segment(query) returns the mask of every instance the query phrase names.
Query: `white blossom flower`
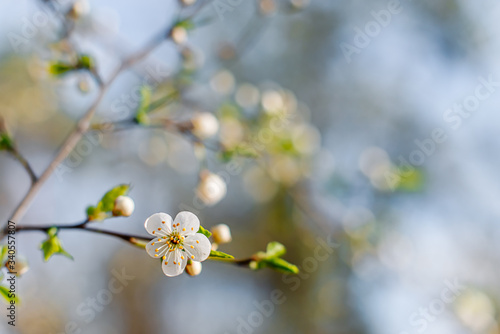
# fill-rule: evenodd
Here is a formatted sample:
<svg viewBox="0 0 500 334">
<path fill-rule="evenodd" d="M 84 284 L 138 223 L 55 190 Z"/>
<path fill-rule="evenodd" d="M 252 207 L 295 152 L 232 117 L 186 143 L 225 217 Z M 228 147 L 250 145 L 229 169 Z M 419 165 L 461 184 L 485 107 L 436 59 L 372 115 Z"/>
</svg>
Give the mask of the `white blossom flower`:
<svg viewBox="0 0 500 334">
<path fill-rule="evenodd" d="M 231 242 L 232 238 L 230 229 L 228 225 L 224 224 L 218 224 L 220 225 L 213 226 L 211 229 L 212 236 L 214 240 L 214 242 L 220 244 L 227 243 Z"/>
<path fill-rule="evenodd" d="M 218 133 L 219 127 L 219 122 L 217 118 L 213 114 L 209 112 L 198 112 L 192 117 L 191 122 L 193 127 L 191 131 L 198 138 L 203 140 L 209 138 L 213 136 Z"/>
<path fill-rule="evenodd" d="M 188 38 L 188 33 L 186 29 L 184 27 L 180 26 L 175 26 L 171 31 L 171 33 L 170 34 L 172 39 L 176 44 L 181 45 L 185 44 Z"/>
<path fill-rule="evenodd" d="M 162 265 L 162 269 L 165 275 L 171 277 L 179 275 L 183 272 L 189 259 L 199 262 L 206 260 L 210 254 L 211 246 L 210 242 L 206 236 L 198 232 L 200 226 L 200 222 L 197 216 L 190 212 L 184 211 L 178 214 L 173 222 L 170 215 L 163 213 L 156 213 L 149 217 L 145 222 L 145 227 L 149 234 L 157 237 L 149 242 L 146 246 L 146 250 L 151 257 L 156 258 L 161 258 Z"/>
<path fill-rule="evenodd" d="M 226 184 L 222 178 L 218 175 L 205 171 L 200 174 L 200 181 L 196 190 L 196 195 L 205 205 L 212 206 L 216 204 L 225 197 L 227 192 L 227 188 Z"/>
<path fill-rule="evenodd" d="M 133 212 L 135 208 L 135 205 L 133 199 L 127 196 L 118 196 L 115 201 L 113 211 L 112 209 L 113 216 L 120 216 L 129 217 Z"/>
<path fill-rule="evenodd" d="M 194 261 L 190 261 L 187 265 L 186 268 L 186 272 L 191 276 L 196 276 L 200 274 L 202 270 L 202 266 L 201 262 Z"/>
</svg>

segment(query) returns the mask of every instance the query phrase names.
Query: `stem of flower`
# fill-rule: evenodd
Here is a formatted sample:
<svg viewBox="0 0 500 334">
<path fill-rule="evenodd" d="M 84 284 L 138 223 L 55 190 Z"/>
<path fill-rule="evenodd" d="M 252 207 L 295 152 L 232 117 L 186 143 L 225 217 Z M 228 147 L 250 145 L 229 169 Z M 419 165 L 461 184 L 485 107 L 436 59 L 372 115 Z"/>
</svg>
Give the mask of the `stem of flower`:
<svg viewBox="0 0 500 334">
<path fill-rule="evenodd" d="M 30 226 L 28 225 L 16 227 L 16 232 L 29 231 L 37 231 L 46 233 L 50 229 L 55 227 L 59 230 L 79 230 L 106 235 L 120 239 L 140 248 L 145 248 L 146 244 L 151 240 L 151 237 L 145 236 L 141 236 L 118 233 L 116 232 L 98 229 L 88 227 L 89 220 L 88 219 L 80 223 L 69 225 L 61 225 L 39 226 Z M 220 261 L 233 264 L 239 266 L 248 266 L 250 262 L 256 260 L 252 257 L 247 259 L 237 259 L 221 258 L 209 257 L 208 260 Z"/>
</svg>

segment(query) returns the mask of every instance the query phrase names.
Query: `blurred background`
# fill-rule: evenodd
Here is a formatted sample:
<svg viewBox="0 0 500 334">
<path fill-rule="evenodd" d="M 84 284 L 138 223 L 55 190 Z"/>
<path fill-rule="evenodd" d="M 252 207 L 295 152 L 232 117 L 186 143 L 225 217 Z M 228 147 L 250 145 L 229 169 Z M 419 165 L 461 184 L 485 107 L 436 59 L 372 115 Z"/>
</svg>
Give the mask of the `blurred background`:
<svg viewBox="0 0 500 334">
<path fill-rule="evenodd" d="M 433 333 L 499 333 L 498 229 L 500 187 L 497 131 L 500 79 L 498 17 L 500 6 L 497 1 L 433 0 L 418 1 L 198 0 L 195 4 L 152 0 L 125 3 L 113 0 L 63 1 L 9 0 L 0 2 L 0 112 L 20 149 L 38 174 L 44 170 L 62 142 L 96 97 L 98 88 L 89 73 L 79 71 L 57 76 L 47 70 L 54 61 L 69 61 L 78 53 L 92 55 L 103 78 L 107 78 L 125 56 L 134 53 L 178 18 L 192 15 L 193 29 L 173 36 L 114 82 L 100 106 L 93 122 L 117 122 L 134 116 L 139 100 L 130 98 L 146 81 L 157 98 L 182 90 L 181 100 L 161 106 L 155 115 L 183 120 L 201 109 L 216 114 L 220 122 L 219 136 L 206 141 L 206 148 L 174 130 L 138 126 L 118 131 L 95 131 L 85 138 L 46 184 L 19 225 L 71 224 L 85 220 L 85 207 L 95 204 L 106 191 L 120 183 L 131 183 L 136 210 L 132 216 L 97 223 L 99 228 L 146 235 L 142 222 L 154 212 L 194 211 L 206 228 L 223 222 L 232 228 L 233 242 L 219 248 L 241 259 L 262 249 L 273 239 L 287 245 L 286 259 L 303 269 L 299 276 L 286 276 L 270 270 L 252 271 L 222 263 L 204 262 L 201 276 L 168 278 L 144 252 L 117 239 L 82 232 L 62 231 L 60 237 L 74 261 L 56 255 L 45 264 L 38 246 L 45 236 L 40 231 L 18 234 L 18 250 L 29 262 L 30 270 L 17 281 L 21 302 L 15 329 L 0 321 L 1 333 L 347 333 L 394 334 Z M 29 188 L 29 178 L 19 164 L 6 154 L 0 156 L 0 219 L 5 222 Z M 199 205 L 195 195 L 201 169 L 224 175 L 228 195 L 215 206 Z M 93 307 L 118 270 L 134 277 L 119 293 Z M 276 288 L 283 292 L 282 303 L 264 309 Z M 318 257 L 317 246 L 334 245 L 326 257 Z M 256 157 L 243 150 L 243 143 L 257 151 Z"/>
</svg>

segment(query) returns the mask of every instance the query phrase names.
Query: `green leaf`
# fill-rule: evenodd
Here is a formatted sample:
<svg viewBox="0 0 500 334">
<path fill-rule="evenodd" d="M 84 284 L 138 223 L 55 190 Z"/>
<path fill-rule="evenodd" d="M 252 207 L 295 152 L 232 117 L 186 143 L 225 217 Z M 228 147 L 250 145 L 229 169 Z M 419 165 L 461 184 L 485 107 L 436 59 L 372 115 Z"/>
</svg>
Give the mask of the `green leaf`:
<svg viewBox="0 0 500 334">
<path fill-rule="evenodd" d="M 49 73 L 56 76 L 59 76 L 64 74 L 75 69 L 75 65 L 66 63 L 65 62 L 61 62 L 57 61 L 59 62 L 54 62 L 49 65 Z"/>
<path fill-rule="evenodd" d="M 148 115 L 147 115 L 150 109 L 152 97 L 152 91 L 150 87 L 148 86 L 142 86 L 140 90 L 140 92 L 141 100 L 136 113 L 135 120 L 140 124 L 148 125 L 150 122 Z"/>
<path fill-rule="evenodd" d="M 44 261 L 48 261 L 53 255 L 58 254 L 63 255 L 73 260 L 73 257 L 63 249 L 62 244 L 60 240 L 57 236 L 58 231 L 56 227 L 51 227 L 47 232 L 48 238 L 41 244 L 40 248 L 44 255 Z"/>
<path fill-rule="evenodd" d="M 268 259 L 271 258 L 278 258 L 282 256 L 286 253 L 286 249 L 284 245 L 278 242 L 274 241 L 269 243 L 268 244 L 266 248 L 266 256 Z"/>
<path fill-rule="evenodd" d="M 0 133 L 0 150 L 13 150 L 14 146 L 14 143 L 11 137 L 5 132 L 4 133 Z"/>
<path fill-rule="evenodd" d="M 290 263 L 280 258 L 275 258 L 263 261 L 264 264 L 272 269 L 287 273 L 298 274 L 299 270 L 297 266 Z"/>
<path fill-rule="evenodd" d="M 6 262 L 8 257 L 8 246 L 6 245 L 2 245 L 0 249 L 0 263 L 2 266 L 5 265 Z"/>
<path fill-rule="evenodd" d="M 250 269 L 254 270 L 258 270 L 267 267 L 281 272 L 297 274 L 299 271 L 298 267 L 292 264 L 281 258 L 286 252 L 285 246 L 278 242 L 274 241 L 269 243 L 266 248 L 266 252 L 258 252 L 253 256 L 253 260 L 249 264 Z"/>
<path fill-rule="evenodd" d="M 49 66 L 49 73 L 56 76 L 60 76 L 65 74 L 71 71 L 78 70 L 92 70 L 95 65 L 93 58 L 88 55 L 83 54 L 79 55 L 75 63 L 71 63 L 59 61 L 52 62 Z"/>
<path fill-rule="evenodd" d="M 14 301 L 14 303 L 19 304 L 19 300 L 17 296 L 15 296 L 15 294 L 12 296 L 10 296 L 10 290 L 8 287 L 1 285 L 0 288 L 0 295 L 10 304 L 11 301 Z"/>
<path fill-rule="evenodd" d="M 200 227 L 198 231 L 196 232 L 199 233 L 200 233 L 204 235 L 209 239 L 212 234 L 212 233 L 204 228 L 200 225 Z"/>
<path fill-rule="evenodd" d="M 234 256 L 227 254 L 223 252 L 211 250 L 209 258 L 216 259 L 234 259 Z"/>
<path fill-rule="evenodd" d="M 79 55 L 76 68 L 77 67 L 79 69 L 86 69 L 90 70 L 90 69 L 94 68 L 95 64 L 94 59 L 88 55 L 82 54 L 83 55 Z"/>
<path fill-rule="evenodd" d="M 86 211 L 89 221 L 100 221 L 105 219 L 110 216 L 114 206 L 114 203 L 117 197 L 127 194 L 131 185 L 123 184 L 112 189 L 105 194 L 96 206 L 89 206 Z"/>
<path fill-rule="evenodd" d="M 175 26 L 180 27 L 182 27 L 187 30 L 191 30 L 195 28 L 195 25 L 192 20 L 186 19 L 187 20 L 182 20 L 177 22 Z"/>
</svg>

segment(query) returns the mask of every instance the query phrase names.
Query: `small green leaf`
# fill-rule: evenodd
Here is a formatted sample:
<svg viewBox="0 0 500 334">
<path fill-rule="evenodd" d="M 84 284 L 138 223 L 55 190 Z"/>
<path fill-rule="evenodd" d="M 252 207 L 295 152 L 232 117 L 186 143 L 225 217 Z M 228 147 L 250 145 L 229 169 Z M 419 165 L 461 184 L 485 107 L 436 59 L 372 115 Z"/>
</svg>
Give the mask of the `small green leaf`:
<svg viewBox="0 0 500 334">
<path fill-rule="evenodd" d="M 111 216 L 111 212 L 113 209 L 116 198 L 123 195 L 127 195 L 130 185 L 122 184 L 112 189 L 105 194 L 96 206 L 89 206 L 86 211 L 89 221 L 100 221 L 105 219 Z"/>
<path fill-rule="evenodd" d="M 180 27 L 182 27 L 187 30 L 191 30 L 195 28 L 195 25 L 192 20 L 186 19 L 187 20 L 182 20 L 177 22 L 175 26 Z"/>
<path fill-rule="evenodd" d="M 95 64 L 93 58 L 88 55 L 82 54 L 83 55 L 79 55 L 76 68 L 77 67 L 79 69 L 86 69 L 90 70 L 90 69 L 94 68 Z"/>
<path fill-rule="evenodd" d="M 215 251 L 211 250 L 209 258 L 216 259 L 234 259 L 234 256 L 224 253 L 225 252 Z"/>
<path fill-rule="evenodd" d="M 266 250 L 266 255 L 268 259 L 271 258 L 278 258 L 282 256 L 286 253 L 286 249 L 284 245 L 278 242 L 274 241 L 269 243 L 268 244 Z"/>
<path fill-rule="evenodd" d="M 49 65 L 49 73 L 56 76 L 59 76 L 64 74 L 75 69 L 75 65 L 63 62 L 57 61 L 59 62 L 54 62 Z"/>
<path fill-rule="evenodd" d="M 0 285 L 0 295 L 4 298 L 6 302 L 10 304 L 12 300 L 14 303 L 19 304 L 19 300 L 17 296 L 15 294 L 11 295 L 10 290 L 8 287 L 2 285 L 1 287 Z"/>
<path fill-rule="evenodd" d="M 2 266 L 6 263 L 8 256 L 8 246 L 6 245 L 2 245 L 0 249 L 0 261 Z"/>
<path fill-rule="evenodd" d="M 200 233 L 204 235 L 209 239 L 212 234 L 212 233 L 204 228 L 200 225 L 200 227 L 198 231 L 196 232 L 199 233 Z"/>
<path fill-rule="evenodd" d="M 7 134 L 9 133 L 3 132 L 5 133 L 0 133 L 0 150 L 5 150 L 12 151 L 14 148 L 14 144 L 13 139 Z"/>
<path fill-rule="evenodd" d="M 137 111 L 135 118 L 136 122 L 140 124 L 148 125 L 150 122 L 148 115 L 147 115 L 150 109 L 152 97 L 152 91 L 150 87 L 148 86 L 142 86 L 140 90 L 140 94 L 141 98 Z"/>
<path fill-rule="evenodd" d="M 269 267 L 275 270 L 281 271 L 281 272 L 297 274 L 299 273 L 299 270 L 297 266 L 290 263 L 280 258 L 274 258 L 267 260 L 263 261 L 264 265 Z"/>
<path fill-rule="evenodd" d="M 44 255 L 44 261 L 48 261 L 52 256 L 56 254 L 60 254 L 65 256 L 73 260 L 73 257 L 63 249 L 62 244 L 60 240 L 57 236 L 58 231 L 56 227 L 53 227 L 47 231 L 48 238 L 41 244 L 40 248 Z"/>
</svg>

